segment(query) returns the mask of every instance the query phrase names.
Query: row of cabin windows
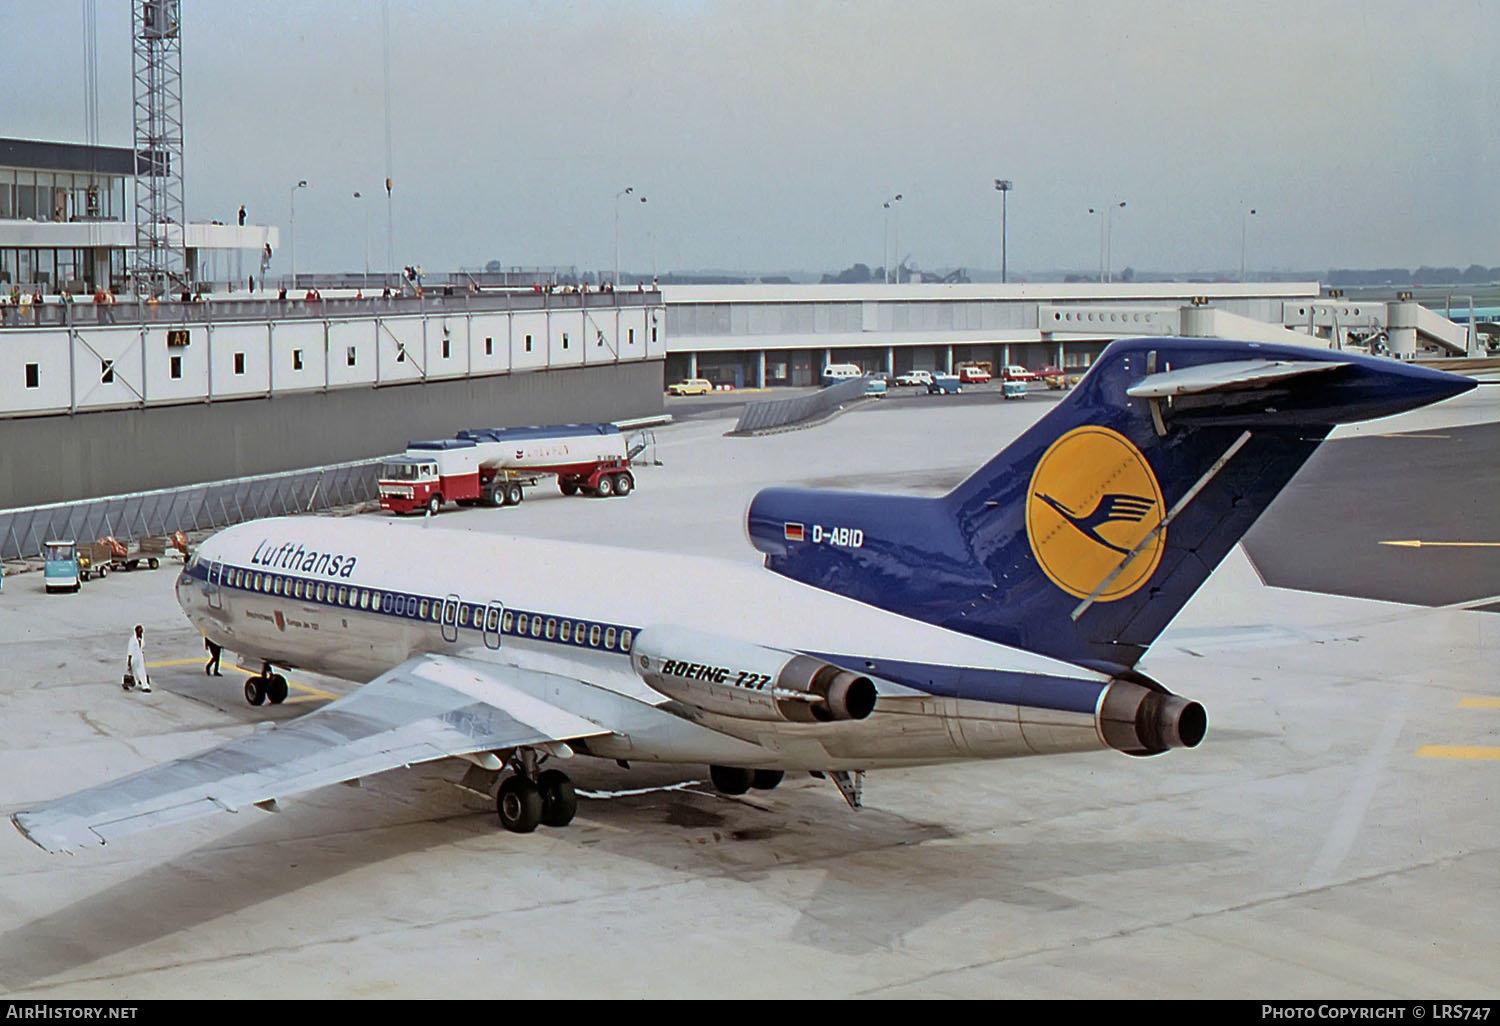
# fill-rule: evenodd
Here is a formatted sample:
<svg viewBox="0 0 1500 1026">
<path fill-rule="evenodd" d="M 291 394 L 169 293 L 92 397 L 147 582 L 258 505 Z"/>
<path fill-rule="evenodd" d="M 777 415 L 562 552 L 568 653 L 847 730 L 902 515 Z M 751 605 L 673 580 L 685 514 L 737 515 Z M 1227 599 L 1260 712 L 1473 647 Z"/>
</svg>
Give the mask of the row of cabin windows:
<svg viewBox="0 0 1500 1026">
<path fill-rule="evenodd" d="M 425 598 L 257 572 L 225 568 L 224 578 L 229 587 L 267 594 L 409 617 L 432 622 L 442 622 L 445 602 Z M 552 640 L 584 646 L 629 652 L 633 637 L 632 630 L 511 611 L 503 612 L 496 606 L 485 607 L 459 602 L 456 620 L 458 627 Z"/>
</svg>

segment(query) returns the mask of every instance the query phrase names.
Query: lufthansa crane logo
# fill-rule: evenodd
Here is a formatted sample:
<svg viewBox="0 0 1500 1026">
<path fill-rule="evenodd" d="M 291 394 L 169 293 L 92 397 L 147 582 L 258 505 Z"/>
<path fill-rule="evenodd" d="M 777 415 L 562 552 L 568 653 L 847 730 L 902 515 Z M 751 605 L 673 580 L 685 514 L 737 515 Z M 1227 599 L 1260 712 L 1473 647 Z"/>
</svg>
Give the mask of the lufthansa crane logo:
<svg viewBox="0 0 1500 1026">
<path fill-rule="evenodd" d="M 1085 426 L 1066 433 L 1045 450 L 1032 476 L 1026 499 L 1026 529 L 1031 548 L 1046 576 L 1058 587 L 1079 598 L 1086 598 L 1109 579 L 1096 601 L 1109 602 L 1135 593 L 1149 578 L 1159 562 L 1164 546 L 1164 532 L 1158 532 L 1133 558 L 1131 554 L 1159 527 L 1165 512 L 1160 486 L 1142 453 L 1124 436 L 1105 427 Z"/>
</svg>

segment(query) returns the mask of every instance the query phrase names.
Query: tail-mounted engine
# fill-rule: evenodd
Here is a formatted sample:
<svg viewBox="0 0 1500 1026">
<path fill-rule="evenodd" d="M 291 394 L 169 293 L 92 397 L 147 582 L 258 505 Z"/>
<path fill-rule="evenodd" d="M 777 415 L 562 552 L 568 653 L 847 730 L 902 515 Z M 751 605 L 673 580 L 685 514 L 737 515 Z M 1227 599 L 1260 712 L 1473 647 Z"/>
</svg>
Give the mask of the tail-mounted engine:
<svg viewBox="0 0 1500 1026">
<path fill-rule="evenodd" d="M 1116 678 L 1106 690 L 1098 711 L 1098 723 L 1101 736 L 1110 747 L 1130 755 L 1155 755 L 1177 747 L 1196 747 L 1204 737 L 1207 725 L 1206 712 L 1200 704 L 1166 692 L 1157 685 L 1150 687 Z"/>
<path fill-rule="evenodd" d="M 649 686 L 671 698 L 709 713 L 752 720 L 814 723 L 867 718 L 876 706 L 876 689 L 871 679 L 807 656 L 674 626 L 648 627 L 637 636 L 630 656 L 634 669 Z"/>
</svg>

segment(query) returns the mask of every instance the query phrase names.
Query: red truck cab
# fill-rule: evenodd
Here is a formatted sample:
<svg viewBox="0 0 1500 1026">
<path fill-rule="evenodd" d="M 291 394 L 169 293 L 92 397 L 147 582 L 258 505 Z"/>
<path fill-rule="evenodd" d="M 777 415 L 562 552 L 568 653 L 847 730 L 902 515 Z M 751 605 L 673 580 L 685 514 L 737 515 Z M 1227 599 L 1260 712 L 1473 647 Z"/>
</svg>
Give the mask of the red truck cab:
<svg viewBox="0 0 1500 1026">
<path fill-rule="evenodd" d="M 405 454 L 387 460 L 382 466 L 378 485 L 381 507 L 395 513 L 408 513 L 422 508 L 436 514 L 447 501 L 469 502 L 481 498 L 479 457 L 474 441 L 459 439 L 409 443 Z"/>
</svg>

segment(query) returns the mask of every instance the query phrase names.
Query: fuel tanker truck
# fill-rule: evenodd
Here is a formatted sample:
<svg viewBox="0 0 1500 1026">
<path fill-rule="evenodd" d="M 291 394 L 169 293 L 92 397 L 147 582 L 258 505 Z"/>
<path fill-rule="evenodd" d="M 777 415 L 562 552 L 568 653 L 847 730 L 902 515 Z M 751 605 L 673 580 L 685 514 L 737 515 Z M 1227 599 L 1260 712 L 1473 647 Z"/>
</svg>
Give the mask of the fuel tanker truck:
<svg viewBox="0 0 1500 1026">
<path fill-rule="evenodd" d="M 499 507 L 521 503 L 526 489 L 554 476 L 563 495 L 626 496 L 635 488 L 626 436 L 615 424 L 603 423 L 462 430 L 452 439 L 409 442 L 404 454 L 387 459 L 380 470 L 379 487 L 381 507 L 398 514 L 424 510 L 437 514 L 449 500 L 463 505 L 486 504 Z"/>
</svg>

